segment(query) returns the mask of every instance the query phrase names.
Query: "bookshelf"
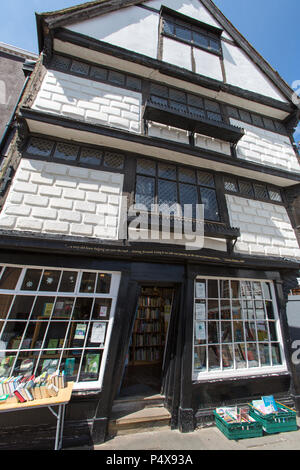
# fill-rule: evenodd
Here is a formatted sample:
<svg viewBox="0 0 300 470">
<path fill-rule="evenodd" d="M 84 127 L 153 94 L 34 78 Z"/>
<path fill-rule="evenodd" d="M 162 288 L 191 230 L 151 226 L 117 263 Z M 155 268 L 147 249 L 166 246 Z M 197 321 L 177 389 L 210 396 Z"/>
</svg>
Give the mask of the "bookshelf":
<svg viewBox="0 0 300 470">
<path fill-rule="evenodd" d="M 152 365 L 161 363 L 163 359 L 165 345 L 168 329 L 173 300 L 173 289 L 169 288 L 143 287 L 138 302 L 137 311 L 129 354 L 129 365 Z"/>
</svg>

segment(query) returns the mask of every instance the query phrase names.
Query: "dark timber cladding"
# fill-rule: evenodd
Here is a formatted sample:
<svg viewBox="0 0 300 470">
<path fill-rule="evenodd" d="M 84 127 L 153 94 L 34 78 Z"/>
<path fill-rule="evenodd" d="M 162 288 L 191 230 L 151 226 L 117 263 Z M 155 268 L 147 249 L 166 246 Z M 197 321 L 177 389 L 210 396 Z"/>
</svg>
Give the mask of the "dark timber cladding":
<svg viewBox="0 0 300 470">
<path fill-rule="evenodd" d="M 294 364 L 287 315 L 288 294 L 297 284 L 300 265 L 293 233 L 298 224 L 293 205 L 299 197 L 300 173 L 291 166 L 253 158 L 249 154 L 256 142 L 253 137 L 244 159 L 238 152 L 249 136 L 249 129 L 257 128 L 257 135 L 273 135 L 288 147 L 290 159 L 298 157 L 289 141 L 298 116 L 289 86 L 238 32 L 210 0 L 198 0 L 219 28 L 151 1 L 102 0 L 36 16 L 41 59 L 37 65 L 17 111 L 18 132 L 8 152 L 9 163 L 0 183 L 0 314 L 0 373 L 18 375 L 28 363 L 37 376 L 49 367 L 60 367 L 75 385 L 67 413 L 64 432 L 64 447 L 99 444 L 114 436 L 124 415 L 144 413 L 150 405 L 165 408 L 171 428 L 186 433 L 213 422 L 213 410 L 220 406 L 242 406 L 264 395 L 274 395 L 276 399 L 300 411 L 300 366 Z M 115 13 L 123 15 L 129 7 L 158 21 L 159 37 L 156 54 L 149 56 L 68 29 L 71 25 Z M 0 433 L 0 449 L 36 448 L 49 449 L 56 423 L 45 413 L 37 411 L 19 416 L 6 415 Z M 223 44 L 240 49 L 275 90 L 267 96 L 229 83 Z M 191 203 L 204 205 L 204 247 L 192 249 L 178 238 L 178 225 L 189 221 L 193 231 L 197 223 L 194 212 L 188 217 L 184 204 Z M 191 69 L 163 61 L 166 37 L 171 44 L 191 48 Z M 218 62 L 220 74 L 197 74 L 194 49 Z M 110 105 L 121 119 L 127 111 L 129 127 L 109 120 Z M 160 238 L 133 238 L 142 223 L 146 233 L 152 229 Z M 103 121 L 87 117 L 85 106 L 101 115 Z M 177 203 L 177 210 L 165 217 L 164 206 Z M 113 58 L 121 59 L 124 68 L 117 71 Z M 144 206 L 136 213 L 128 208 L 136 203 Z M 121 216 L 125 198 L 127 204 L 125 222 Z M 172 237 L 165 240 L 166 220 Z M 68 95 L 68 78 L 73 89 Z M 153 204 L 161 205 L 154 214 Z"/>
</svg>

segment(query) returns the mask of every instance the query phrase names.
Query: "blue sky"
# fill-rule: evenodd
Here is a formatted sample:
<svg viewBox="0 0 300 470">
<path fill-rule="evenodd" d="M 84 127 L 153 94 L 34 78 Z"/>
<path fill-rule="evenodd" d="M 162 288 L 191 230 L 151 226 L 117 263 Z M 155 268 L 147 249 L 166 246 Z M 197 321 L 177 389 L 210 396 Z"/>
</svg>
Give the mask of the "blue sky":
<svg viewBox="0 0 300 470">
<path fill-rule="evenodd" d="M 299 30 L 300 4 L 299 0 L 214 0 L 216 4 L 234 25 L 258 51 L 280 74 L 291 87 L 293 82 L 300 79 L 299 56 Z M 0 42 L 14 45 L 32 52 L 38 52 L 35 16 L 35 12 L 43 12 L 57 10 L 84 3 L 84 0 L 10 0 L 6 2 L 2 0 L 0 22 Z M 300 140 L 300 126 L 295 139 Z"/>
</svg>

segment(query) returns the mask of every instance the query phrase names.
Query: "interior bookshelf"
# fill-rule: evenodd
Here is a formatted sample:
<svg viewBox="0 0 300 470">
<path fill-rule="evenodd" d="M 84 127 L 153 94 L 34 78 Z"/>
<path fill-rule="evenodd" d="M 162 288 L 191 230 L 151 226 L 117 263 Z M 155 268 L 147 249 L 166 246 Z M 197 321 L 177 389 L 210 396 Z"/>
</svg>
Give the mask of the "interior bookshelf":
<svg viewBox="0 0 300 470">
<path fill-rule="evenodd" d="M 172 307 L 174 290 L 170 288 L 143 287 L 138 302 L 136 317 L 133 331 L 129 357 L 129 365 L 157 364 L 162 362 L 164 353 L 164 348 L 166 340 Z"/>
</svg>

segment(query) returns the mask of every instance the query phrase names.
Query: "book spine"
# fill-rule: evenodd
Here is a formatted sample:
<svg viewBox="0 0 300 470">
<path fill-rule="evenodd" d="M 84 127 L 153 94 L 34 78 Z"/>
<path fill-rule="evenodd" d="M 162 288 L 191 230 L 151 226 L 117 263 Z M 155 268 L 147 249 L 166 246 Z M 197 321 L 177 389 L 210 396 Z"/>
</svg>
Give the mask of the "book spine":
<svg viewBox="0 0 300 470">
<path fill-rule="evenodd" d="M 20 403 L 23 403 L 27 401 L 17 389 L 16 391 L 15 389 L 14 394 Z"/>
</svg>

